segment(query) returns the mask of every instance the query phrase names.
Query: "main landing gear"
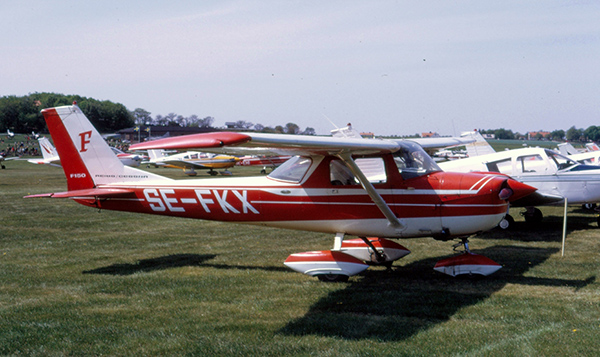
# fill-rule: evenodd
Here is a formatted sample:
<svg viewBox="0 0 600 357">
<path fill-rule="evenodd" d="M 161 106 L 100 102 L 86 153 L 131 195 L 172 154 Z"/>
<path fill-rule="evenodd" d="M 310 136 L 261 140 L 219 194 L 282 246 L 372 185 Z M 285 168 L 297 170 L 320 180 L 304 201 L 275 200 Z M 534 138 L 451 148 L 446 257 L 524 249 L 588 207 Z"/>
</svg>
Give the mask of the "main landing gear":
<svg viewBox="0 0 600 357">
<path fill-rule="evenodd" d="M 403 257 L 410 253 L 408 249 L 399 244 L 387 239 L 372 237 L 368 238 L 364 237 L 357 239 L 343 240 L 344 234 L 339 233 L 335 238 L 334 249 L 323 251 L 315 251 L 292 254 L 285 260 L 284 264 L 294 270 L 312 276 L 317 276 L 321 282 L 346 282 L 350 276 L 358 274 L 365 270 L 371 265 L 382 265 L 390 268 L 394 261 Z"/>
<path fill-rule="evenodd" d="M 472 253 L 471 252 L 468 245 L 468 238 L 462 238 L 460 242 L 453 245 L 453 250 L 456 251 L 458 247 L 462 246 L 465 248 L 460 255 L 438 261 L 433 270 L 452 276 L 465 275 L 479 275 L 486 276 L 495 272 L 501 268 L 501 265 L 490 259 L 484 256 Z"/>
</svg>

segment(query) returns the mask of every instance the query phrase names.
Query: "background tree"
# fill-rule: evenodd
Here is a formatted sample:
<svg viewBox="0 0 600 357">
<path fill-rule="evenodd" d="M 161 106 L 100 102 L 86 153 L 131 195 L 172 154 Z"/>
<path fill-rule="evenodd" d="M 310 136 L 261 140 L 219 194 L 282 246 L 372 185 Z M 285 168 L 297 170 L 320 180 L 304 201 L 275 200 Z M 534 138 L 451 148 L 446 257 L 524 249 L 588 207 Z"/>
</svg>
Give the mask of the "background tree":
<svg viewBox="0 0 600 357">
<path fill-rule="evenodd" d="M 285 127 L 285 133 L 290 134 L 299 134 L 300 130 L 299 126 L 297 124 L 293 123 L 287 123 Z"/>
<path fill-rule="evenodd" d="M 151 123 L 152 121 L 151 113 L 141 108 L 136 108 L 132 113 L 133 116 L 136 124 L 144 124 Z"/>
<path fill-rule="evenodd" d="M 77 95 L 65 95 L 53 93 L 33 93 L 23 97 L 7 96 L 0 98 L 0 131 L 5 131 L 9 129 L 19 133 L 28 133 L 32 131 L 41 132 L 46 132 L 46 124 L 40 111 L 45 108 L 57 106 L 69 105 L 76 101 L 83 112 L 100 132 L 110 132 L 133 126 L 134 120 L 133 115 L 128 111 L 124 105 L 107 101 L 101 101 L 91 98 L 82 97 Z"/>
<path fill-rule="evenodd" d="M 578 129 L 574 126 L 573 126 L 567 130 L 566 135 L 567 140 L 572 141 L 580 141 L 582 136 L 583 136 L 583 132 L 582 129 Z"/>
<path fill-rule="evenodd" d="M 564 139 L 565 135 L 565 131 L 563 130 L 553 130 L 550 135 L 550 139 L 556 141 L 560 141 Z"/>
<path fill-rule="evenodd" d="M 596 141 L 600 140 L 600 127 L 596 126 L 589 126 L 583 133 L 584 135 L 587 140 Z"/>
<path fill-rule="evenodd" d="M 311 127 L 307 127 L 302 133 L 304 135 L 316 135 L 316 133 L 315 129 Z"/>
</svg>

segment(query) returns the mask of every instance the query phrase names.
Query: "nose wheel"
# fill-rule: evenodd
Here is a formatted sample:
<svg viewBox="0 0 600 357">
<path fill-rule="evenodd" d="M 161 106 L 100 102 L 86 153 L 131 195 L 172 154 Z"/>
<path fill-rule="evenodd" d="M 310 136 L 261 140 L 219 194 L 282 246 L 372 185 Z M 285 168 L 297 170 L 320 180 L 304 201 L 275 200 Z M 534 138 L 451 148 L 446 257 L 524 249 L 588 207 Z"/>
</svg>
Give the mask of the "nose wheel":
<svg viewBox="0 0 600 357">
<path fill-rule="evenodd" d="M 460 252 L 467 253 L 471 253 L 469 247 L 469 243 L 468 238 L 461 238 L 461 242 L 459 242 L 453 245 L 453 251 L 461 251 L 457 249 L 462 246 L 465 249 Z"/>
</svg>

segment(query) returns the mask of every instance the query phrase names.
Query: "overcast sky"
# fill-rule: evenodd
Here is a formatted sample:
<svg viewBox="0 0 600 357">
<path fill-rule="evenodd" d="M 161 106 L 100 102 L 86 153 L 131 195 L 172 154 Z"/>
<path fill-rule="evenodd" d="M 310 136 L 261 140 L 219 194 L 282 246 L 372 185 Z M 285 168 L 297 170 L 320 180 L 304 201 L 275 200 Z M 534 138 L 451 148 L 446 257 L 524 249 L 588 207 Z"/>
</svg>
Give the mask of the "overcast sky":
<svg viewBox="0 0 600 357">
<path fill-rule="evenodd" d="M 271 126 L 293 122 L 302 128 L 313 127 L 321 135 L 334 128 L 327 118 L 341 127 L 350 121 L 358 131 L 403 135 L 432 131 L 449 135 L 476 128 L 487 129 L 504 128 L 519 132 L 600 126 L 600 1 L 187 1 L 47 1 L 9 0 L 0 2 L 0 96 L 45 92 L 79 95 L 121 103 L 129 109 L 144 108 L 154 115 L 174 112 L 181 115 L 214 116 L 217 127 L 238 119 Z"/>
</svg>

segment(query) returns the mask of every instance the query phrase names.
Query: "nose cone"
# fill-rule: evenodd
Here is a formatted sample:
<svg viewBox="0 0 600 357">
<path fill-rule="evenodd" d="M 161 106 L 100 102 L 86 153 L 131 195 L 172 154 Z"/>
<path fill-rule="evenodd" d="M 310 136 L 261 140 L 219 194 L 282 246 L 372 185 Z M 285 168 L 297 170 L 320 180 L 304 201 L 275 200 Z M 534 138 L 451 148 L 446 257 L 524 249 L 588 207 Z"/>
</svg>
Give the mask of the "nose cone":
<svg viewBox="0 0 600 357">
<path fill-rule="evenodd" d="M 529 195 L 535 192 L 538 189 L 521 182 L 517 181 L 513 179 L 507 179 L 505 188 L 501 190 L 500 194 L 500 198 L 512 202 Z M 513 192 L 511 193 L 506 191 L 507 189 Z"/>
</svg>

